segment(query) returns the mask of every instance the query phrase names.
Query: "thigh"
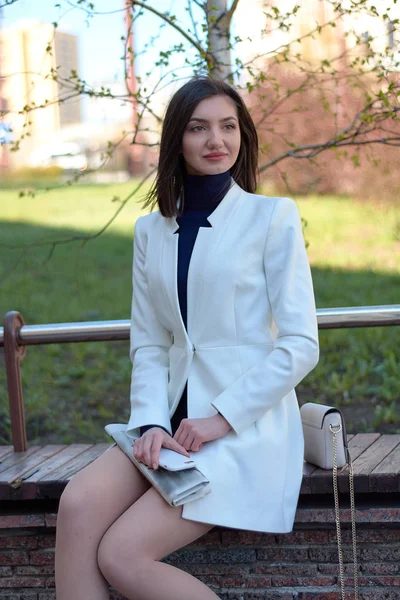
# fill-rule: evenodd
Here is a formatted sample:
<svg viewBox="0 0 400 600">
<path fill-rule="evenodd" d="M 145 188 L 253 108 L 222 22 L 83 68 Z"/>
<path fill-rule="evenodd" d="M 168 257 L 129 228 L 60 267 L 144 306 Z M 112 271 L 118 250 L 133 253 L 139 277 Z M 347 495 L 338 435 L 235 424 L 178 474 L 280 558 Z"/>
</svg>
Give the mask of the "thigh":
<svg viewBox="0 0 400 600">
<path fill-rule="evenodd" d="M 99 565 L 118 564 L 120 568 L 131 565 L 134 556 L 140 564 L 142 558 L 156 560 L 160 560 L 175 551 L 185 546 L 208 532 L 215 525 L 187 520 L 181 517 L 182 507 L 171 507 L 153 487 L 146 492 L 116 520 L 103 537 L 99 546 Z"/>
<path fill-rule="evenodd" d="M 97 528 L 95 535 L 98 541 L 111 524 L 131 505 L 149 489 L 150 484 L 118 446 L 114 446 L 72 477 L 61 495 L 58 516 L 67 520 L 81 521 L 84 526 Z"/>
</svg>

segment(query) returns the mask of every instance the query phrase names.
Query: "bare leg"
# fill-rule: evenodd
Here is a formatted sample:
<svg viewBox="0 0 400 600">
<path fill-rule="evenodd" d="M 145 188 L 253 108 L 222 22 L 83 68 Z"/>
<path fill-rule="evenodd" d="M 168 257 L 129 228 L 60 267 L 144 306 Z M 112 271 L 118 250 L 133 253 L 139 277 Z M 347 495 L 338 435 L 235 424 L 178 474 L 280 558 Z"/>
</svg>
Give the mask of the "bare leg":
<svg viewBox="0 0 400 600">
<path fill-rule="evenodd" d="M 219 597 L 203 583 L 191 575 L 173 566 L 158 561 L 205 534 L 213 525 L 186 520 L 181 517 L 182 507 L 174 508 L 168 505 L 154 489 L 150 488 L 147 492 L 120 516 L 105 534 L 99 545 L 98 563 L 105 577 L 113 587 L 130 600 L 214 600 Z"/>
<path fill-rule="evenodd" d="M 98 545 L 104 534 L 113 522 L 122 514 L 142 495 L 149 489 L 150 485 L 128 458 L 117 446 L 110 449 L 73 477 L 66 487 L 60 499 L 57 522 L 55 557 L 56 600 L 109 600 L 109 583 L 104 579 L 97 562 Z"/>
</svg>

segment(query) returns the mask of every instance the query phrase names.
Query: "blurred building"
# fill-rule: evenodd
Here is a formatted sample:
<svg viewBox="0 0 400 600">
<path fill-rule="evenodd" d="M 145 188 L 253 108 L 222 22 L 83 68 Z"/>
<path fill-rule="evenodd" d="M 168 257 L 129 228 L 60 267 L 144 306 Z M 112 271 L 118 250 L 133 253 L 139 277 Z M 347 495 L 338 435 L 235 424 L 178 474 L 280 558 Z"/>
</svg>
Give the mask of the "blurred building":
<svg viewBox="0 0 400 600">
<path fill-rule="evenodd" d="M 81 100 L 74 90 L 75 80 L 68 81 L 74 73 L 78 76 L 78 37 L 56 30 L 52 25 L 33 21 L 26 21 L 0 31 L 2 87 L 3 103 L 7 104 L 7 113 L 4 119 L 13 129 L 14 144 L 21 140 L 20 150 L 8 154 L 13 167 L 31 163 L 31 155 L 40 145 L 51 142 L 63 128 L 81 123 Z"/>
<path fill-rule="evenodd" d="M 399 34 L 395 26 L 400 18 L 400 7 L 396 0 L 389 0 L 385 3 L 376 3 L 377 9 L 375 16 L 372 10 L 368 13 L 354 9 L 350 14 L 345 13 L 340 20 L 333 4 L 330 0 L 309 0 L 300 3 L 296 0 L 248 0 L 239 3 L 235 13 L 233 26 L 234 32 L 242 41 L 235 45 L 235 51 L 243 62 L 264 70 L 266 60 L 282 52 L 287 44 L 291 43 L 290 52 L 291 56 L 313 67 L 320 65 L 323 60 L 337 60 L 339 63 L 345 51 L 353 58 L 357 55 L 366 58 L 370 52 L 368 42 L 374 52 L 384 54 L 388 48 L 386 59 L 383 61 L 389 70 L 398 70 L 399 53 L 400 45 Z M 390 19 L 379 16 L 386 12 L 390 15 Z M 279 9 L 279 18 L 270 18 L 276 16 L 274 9 Z M 286 62 L 284 68 L 290 68 L 290 62 Z M 335 26 L 328 25 L 331 21 L 335 21 Z"/>
</svg>

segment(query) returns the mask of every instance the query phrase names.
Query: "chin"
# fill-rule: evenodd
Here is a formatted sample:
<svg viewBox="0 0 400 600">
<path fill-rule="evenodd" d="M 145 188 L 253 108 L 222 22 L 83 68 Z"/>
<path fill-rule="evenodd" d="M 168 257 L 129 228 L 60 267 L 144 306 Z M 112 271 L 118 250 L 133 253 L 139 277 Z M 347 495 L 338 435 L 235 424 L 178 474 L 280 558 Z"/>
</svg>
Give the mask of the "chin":
<svg viewBox="0 0 400 600">
<path fill-rule="evenodd" d="M 203 161 L 201 164 L 194 165 L 190 165 L 190 171 L 187 167 L 188 174 L 199 175 L 210 175 L 223 173 L 229 170 L 233 165 L 227 162 L 215 164 L 211 164 L 207 162 L 204 165 Z"/>
<path fill-rule="evenodd" d="M 230 165 L 216 164 L 214 165 L 208 165 L 203 169 L 205 174 L 209 175 L 214 174 L 218 174 L 223 173 L 230 169 Z"/>
</svg>

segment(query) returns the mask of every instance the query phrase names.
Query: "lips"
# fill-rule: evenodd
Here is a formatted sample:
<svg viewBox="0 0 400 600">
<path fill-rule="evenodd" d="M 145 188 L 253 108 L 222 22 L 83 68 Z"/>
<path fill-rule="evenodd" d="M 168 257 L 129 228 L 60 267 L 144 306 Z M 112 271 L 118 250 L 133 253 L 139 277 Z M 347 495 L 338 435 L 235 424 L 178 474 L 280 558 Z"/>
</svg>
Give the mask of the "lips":
<svg viewBox="0 0 400 600">
<path fill-rule="evenodd" d="M 206 155 L 205 154 L 204 158 L 212 159 L 213 158 L 222 158 L 228 155 L 225 153 L 211 153 Z"/>
</svg>

